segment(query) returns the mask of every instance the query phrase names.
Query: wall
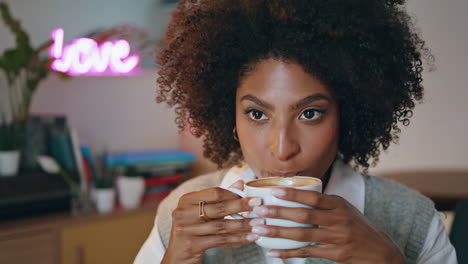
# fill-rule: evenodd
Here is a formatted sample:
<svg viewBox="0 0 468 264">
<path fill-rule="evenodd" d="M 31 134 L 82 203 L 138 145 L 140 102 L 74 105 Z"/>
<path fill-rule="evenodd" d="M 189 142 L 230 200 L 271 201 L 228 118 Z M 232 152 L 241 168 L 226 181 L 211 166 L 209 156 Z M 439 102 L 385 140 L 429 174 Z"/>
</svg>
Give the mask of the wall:
<svg viewBox="0 0 468 264">
<path fill-rule="evenodd" d="M 95 152 L 134 149 L 169 148 L 177 147 L 177 129 L 174 123 L 174 115 L 172 111 L 154 101 L 155 94 L 156 68 L 146 68 L 141 76 L 121 77 L 75 77 L 67 82 L 52 75 L 40 85 L 32 104 L 32 112 L 49 113 L 65 113 L 72 125 L 77 128 L 81 138 L 90 143 Z M 65 29 L 65 39 L 64 43 L 98 29 L 105 29 L 120 24 L 131 23 L 145 28 L 153 38 L 161 37 L 166 24 L 171 6 L 163 5 L 157 0 L 139 0 L 138 4 L 131 0 L 96 1 L 90 0 L 71 1 L 53 0 L 7 0 L 14 17 L 20 18 L 24 28 L 30 33 L 31 41 L 36 46 L 49 38 L 50 31 L 58 26 Z M 0 51 L 14 44 L 14 40 L 5 27 L 0 25 Z M 7 107 L 2 99 L 2 110 Z M 1 98 L 6 98 L 3 93 Z"/>
<path fill-rule="evenodd" d="M 468 8 L 468 0 L 411 0 L 408 5 L 408 10 L 419 18 L 417 24 L 436 58 L 437 71 L 425 72 L 423 76 L 426 89 L 425 103 L 417 106 L 410 126 L 404 129 L 399 144 L 390 147 L 389 152 L 382 155 L 379 165 L 370 171 L 376 173 L 385 171 L 424 168 L 468 168 L 468 141 L 465 137 L 468 133 L 468 106 L 465 102 L 468 98 L 467 82 L 468 50 L 467 18 L 464 13 Z M 80 77 L 66 82 L 53 77 L 42 83 L 33 103 L 32 110 L 39 112 L 62 112 L 67 114 L 73 126 L 77 127 L 82 137 L 89 141 L 96 151 L 166 147 L 177 147 L 177 135 L 172 112 L 154 102 L 155 78 L 154 70 L 148 69 L 142 76 L 132 77 Z M 21 18 L 24 26 L 31 34 L 32 41 L 36 45 L 47 39 L 50 30 L 58 26 L 65 28 L 65 41 L 101 27 L 107 27 L 126 22 L 134 23 L 148 29 L 155 36 L 160 36 L 167 20 L 169 8 L 161 7 L 158 0 L 105 0 L 96 1 L 86 0 L 75 1 L 47 0 L 8 0 L 14 15 Z M 14 43 L 6 29 L 0 26 L 0 51 Z"/>
<path fill-rule="evenodd" d="M 390 147 L 388 153 L 382 155 L 380 164 L 372 171 L 377 172 L 396 170 L 426 168 L 460 168 L 468 169 L 468 141 L 466 137 L 468 133 L 468 105 L 466 101 L 468 97 L 468 49 L 468 32 L 465 28 L 468 24 L 468 19 L 465 12 L 468 8 L 468 0 L 451 0 L 447 1 L 429 0 L 413 0 L 408 2 L 408 11 L 417 17 L 417 23 L 427 44 L 435 57 L 436 71 L 432 72 L 424 72 L 423 77 L 426 91 L 424 103 L 416 106 L 414 116 L 409 127 L 403 129 L 399 144 Z"/>
</svg>

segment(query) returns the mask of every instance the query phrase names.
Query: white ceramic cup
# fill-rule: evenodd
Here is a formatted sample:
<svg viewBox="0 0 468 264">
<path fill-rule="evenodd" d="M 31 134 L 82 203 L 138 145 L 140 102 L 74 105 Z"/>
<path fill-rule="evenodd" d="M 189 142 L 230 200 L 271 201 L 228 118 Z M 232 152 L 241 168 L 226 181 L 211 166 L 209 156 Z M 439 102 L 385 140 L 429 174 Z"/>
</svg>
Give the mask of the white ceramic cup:
<svg viewBox="0 0 468 264">
<path fill-rule="evenodd" d="M 321 192 L 322 192 L 322 183 L 320 179 L 312 177 L 300 176 L 295 176 L 293 177 L 277 177 L 258 179 L 245 183 L 244 187 L 244 191 L 232 188 L 227 189 L 243 197 L 260 197 L 263 201 L 263 205 L 271 205 L 287 207 L 296 207 L 313 208 L 313 207 L 303 204 L 280 199 L 272 195 L 271 192 L 274 188 L 283 187 Z M 280 238 L 260 237 L 256 242 L 259 246 L 270 249 L 293 249 L 307 246 L 313 242 L 298 241 Z M 313 225 L 298 223 L 290 220 L 280 219 L 266 218 L 266 225 L 290 227 L 313 227 Z M 234 214 L 230 216 L 237 219 L 245 218 L 238 214 Z M 249 217 L 257 217 L 251 210 L 249 213 Z"/>
</svg>

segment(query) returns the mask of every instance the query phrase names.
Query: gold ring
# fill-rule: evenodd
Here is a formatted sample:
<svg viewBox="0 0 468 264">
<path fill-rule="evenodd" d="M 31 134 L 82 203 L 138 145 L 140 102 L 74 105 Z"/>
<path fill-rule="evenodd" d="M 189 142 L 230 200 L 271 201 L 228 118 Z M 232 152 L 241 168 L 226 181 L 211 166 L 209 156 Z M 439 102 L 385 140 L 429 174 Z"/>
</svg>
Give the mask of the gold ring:
<svg viewBox="0 0 468 264">
<path fill-rule="evenodd" d="M 199 204 L 199 218 L 203 221 L 207 221 L 211 219 L 206 215 L 204 208 L 205 202 L 205 201 L 199 201 L 198 206 Z"/>
</svg>

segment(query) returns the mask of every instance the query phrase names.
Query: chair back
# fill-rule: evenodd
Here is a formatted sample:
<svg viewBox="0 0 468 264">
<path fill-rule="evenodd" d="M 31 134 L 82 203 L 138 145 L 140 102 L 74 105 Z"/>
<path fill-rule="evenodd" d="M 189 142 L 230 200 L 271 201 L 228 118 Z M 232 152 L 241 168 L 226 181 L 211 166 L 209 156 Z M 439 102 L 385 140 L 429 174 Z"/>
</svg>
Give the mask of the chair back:
<svg viewBox="0 0 468 264">
<path fill-rule="evenodd" d="M 455 215 L 453 223 L 451 228 L 450 235 L 450 239 L 452 243 L 456 250 L 458 262 L 460 264 L 468 264 L 468 200 L 463 200 L 457 204 L 455 211 Z"/>
</svg>

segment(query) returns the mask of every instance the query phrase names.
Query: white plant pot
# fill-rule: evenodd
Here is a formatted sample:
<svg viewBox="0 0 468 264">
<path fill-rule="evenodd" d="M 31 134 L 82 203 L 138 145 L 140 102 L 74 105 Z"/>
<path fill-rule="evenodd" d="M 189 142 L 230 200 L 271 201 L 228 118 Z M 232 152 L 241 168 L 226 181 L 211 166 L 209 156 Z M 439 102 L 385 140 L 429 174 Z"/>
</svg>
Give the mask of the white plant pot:
<svg viewBox="0 0 468 264">
<path fill-rule="evenodd" d="M 114 207 L 115 195 L 115 190 L 112 188 L 105 188 L 103 189 L 94 189 L 93 192 L 93 198 L 96 204 L 97 211 L 100 213 L 108 213 L 112 211 Z"/>
<path fill-rule="evenodd" d="M 119 200 L 120 204 L 123 208 L 128 209 L 136 208 L 140 205 L 142 197 L 144 192 L 145 186 L 144 177 L 133 177 L 119 176 L 116 181 L 118 193 Z"/>
<path fill-rule="evenodd" d="M 18 171 L 20 156 L 20 152 L 19 150 L 15 150 L 13 151 L 0 151 L 0 176 L 8 177 L 17 175 Z"/>
</svg>

